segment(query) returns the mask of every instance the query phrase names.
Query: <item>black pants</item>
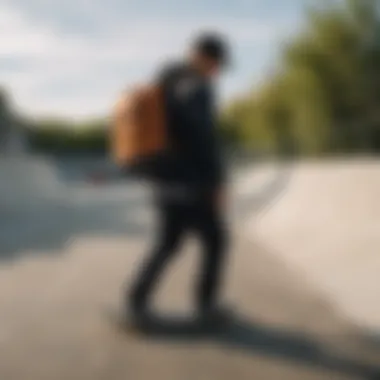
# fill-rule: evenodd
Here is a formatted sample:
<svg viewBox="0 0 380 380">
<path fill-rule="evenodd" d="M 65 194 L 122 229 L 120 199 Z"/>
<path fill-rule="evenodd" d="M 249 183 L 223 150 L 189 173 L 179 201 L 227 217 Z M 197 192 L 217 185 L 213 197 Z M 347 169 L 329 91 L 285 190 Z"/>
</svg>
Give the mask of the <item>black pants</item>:
<svg viewBox="0 0 380 380">
<path fill-rule="evenodd" d="M 217 300 L 221 282 L 226 249 L 226 233 L 222 219 L 214 201 L 208 196 L 202 196 L 190 202 L 163 200 L 158 200 L 159 217 L 158 238 L 152 251 L 141 269 L 129 295 L 129 299 L 132 309 L 137 311 L 144 310 L 148 303 L 149 299 L 159 282 L 160 277 L 170 260 L 180 251 L 181 245 L 187 233 L 191 231 L 196 233 L 202 244 L 202 259 L 198 282 L 195 286 L 195 300 L 198 311 L 202 312 L 214 307 Z"/>
</svg>

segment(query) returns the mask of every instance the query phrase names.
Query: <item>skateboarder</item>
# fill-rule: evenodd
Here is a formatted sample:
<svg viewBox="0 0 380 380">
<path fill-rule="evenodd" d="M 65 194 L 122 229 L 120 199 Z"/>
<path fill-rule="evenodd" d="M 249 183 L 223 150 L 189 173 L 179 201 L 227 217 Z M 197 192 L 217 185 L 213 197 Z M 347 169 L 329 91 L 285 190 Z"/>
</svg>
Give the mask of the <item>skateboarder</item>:
<svg viewBox="0 0 380 380">
<path fill-rule="evenodd" d="M 171 148 L 164 163 L 157 174 L 155 184 L 155 199 L 159 217 L 158 238 L 127 295 L 129 304 L 136 318 L 142 318 L 149 315 L 149 302 L 155 288 L 167 265 L 179 251 L 186 235 L 190 231 L 195 233 L 202 243 L 202 259 L 199 277 L 195 289 L 196 314 L 200 318 L 224 318 L 227 312 L 218 303 L 226 252 L 226 226 L 224 220 L 225 169 L 217 136 L 217 119 L 213 89 L 213 83 L 229 61 L 227 44 L 222 37 L 215 33 L 200 35 L 193 43 L 190 56 L 183 62 L 167 65 L 158 77 L 158 83 L 164 89 L 170 144 Z"/>
</svg>

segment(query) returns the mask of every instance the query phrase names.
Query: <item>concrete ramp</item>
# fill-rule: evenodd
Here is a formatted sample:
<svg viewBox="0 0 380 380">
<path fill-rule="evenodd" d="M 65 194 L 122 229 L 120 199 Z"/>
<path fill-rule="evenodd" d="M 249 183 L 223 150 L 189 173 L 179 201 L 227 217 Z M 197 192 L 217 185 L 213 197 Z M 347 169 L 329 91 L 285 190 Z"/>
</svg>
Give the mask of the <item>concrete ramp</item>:
<svg viewBox="0 0 380 380">
<path fill-rule="evenodd" d="M 19 205 L 26 205 L 34 202 L 59 196 L 62 186 L 59 181 L 57 174 L 54 168 L 48 160 L 42 157 L 14 156 L 16 157 L 2 157 L 0 161 L 0 206 L 16 207 Z"/>
<path fill-rule="evenodd" d="M 250 237 L 271 248 L 288 265 L 303 275 L 306 280 L 318 289 L 350 320 L 369 329 L 380 331 L 380 284 L 379 280 L 380 266 L 380 162 L 372 160 L 338 161 L 319 163 L 304 163 L 299 165 L 293 174 L 293 178 L 276 204 L 265 213 L 251 218 L 247 230 Z"/>
</svg>

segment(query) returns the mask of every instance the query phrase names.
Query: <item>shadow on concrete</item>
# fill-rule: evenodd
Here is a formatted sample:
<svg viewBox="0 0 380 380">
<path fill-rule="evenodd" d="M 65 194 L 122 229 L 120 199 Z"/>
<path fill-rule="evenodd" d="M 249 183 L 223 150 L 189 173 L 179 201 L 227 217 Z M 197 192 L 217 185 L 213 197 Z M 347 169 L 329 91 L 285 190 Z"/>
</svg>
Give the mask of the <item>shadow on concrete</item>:
<svg viewBox="0 0 380 380">
<path fill-rule="evenodd" d="M 273 329 L 255 324 L 245 321 L 238 321 L 230 330 L 216 336 L 216 341 L 232 349 L 241 350 L 255 354 L 262 354 L 294 362 L 301 364 L 352 376 L 357 376 L 364 379 L 380 379 L 380 367 L 376 367 L 346 358 L 336 354 L 309 338 L 296 333 Z"/>
<path fill-rule="evenodd" d="M 168 343 L 178 343 L 185 344 L 198 343 L 202 341 L 211 341 L 228 350 L 234 350 L 254 355 L 264 355 L 276 359 L 288 361 L 296 364 L 310 367 L 321 370 L 330 371 L 343 375 L 353 376 L 363 379 L 380 379 L 380 366 L 376 366 L 337 354 L 327 347 L 307 336 L 299 333 L 273 328 L 242 319 L 235 319 L 228 328 L 218 331 L 213 327 L 201 326 L 193 321 L 175 317 L 162 317 L 150 322 L 149 326 L 145 326 L 145 332 L 144 337 L 149 340 L 153 340 Z"/>
</svg>

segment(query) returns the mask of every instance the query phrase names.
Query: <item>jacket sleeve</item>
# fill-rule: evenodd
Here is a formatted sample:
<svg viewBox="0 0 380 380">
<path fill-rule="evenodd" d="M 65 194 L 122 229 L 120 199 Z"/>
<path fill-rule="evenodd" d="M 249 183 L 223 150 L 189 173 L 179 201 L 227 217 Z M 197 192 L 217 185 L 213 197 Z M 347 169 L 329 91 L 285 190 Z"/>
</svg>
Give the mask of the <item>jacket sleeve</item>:
<svg viewBox="0 0 380 380">
<path fill-rule="evenodd" d="M 181 115 L 182 122 L 180 126 L 180 132 L 182 136 L 182 141 L 185 141 L 190 154 L 201 176 L 203 182 L 206 186 L 217 187 L 221 185 L 225 179 L 225 172 L 222 160 L 221 148 L 217 137 L 216 118 L 214 112 L 214 107 L 212 94 L 208 87 L 201 83 L 200 84 L 195 81 L 195 83 L 189 83 L 187 88 L 179 88 L 176 95 L 178 108 Z"/>
</svg>

